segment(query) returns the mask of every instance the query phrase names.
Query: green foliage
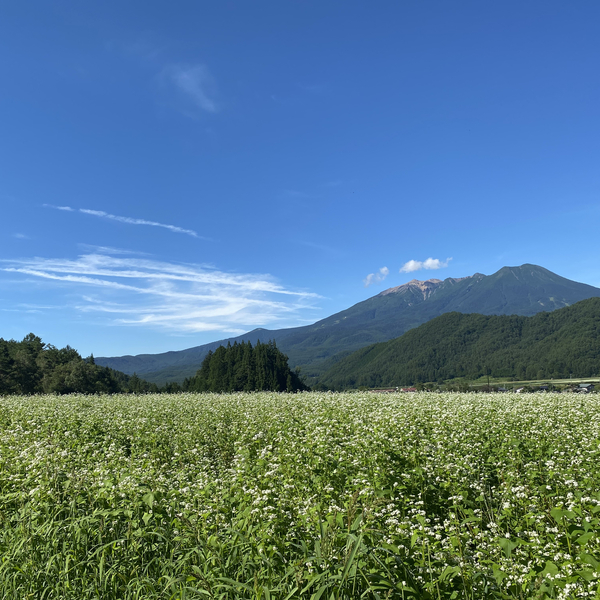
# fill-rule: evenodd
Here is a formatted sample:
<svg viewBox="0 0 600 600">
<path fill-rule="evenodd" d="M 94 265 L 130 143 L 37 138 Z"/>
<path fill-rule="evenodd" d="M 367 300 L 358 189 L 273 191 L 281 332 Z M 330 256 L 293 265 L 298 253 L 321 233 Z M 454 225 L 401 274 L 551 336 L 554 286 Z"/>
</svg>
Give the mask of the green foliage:
<svg viewBox="0 0 600 600">
<path fill-rule="evenodd" d="M 600 403 L 597 395 L 549 394 L 532 396 L 468 394 L 290 394 L 181 394 L 170 396 L 136 395 L 3 397 L 0 403 L 0 588 L 5 599 L 90 600 L 304 599 L 421 599 L 561 599 L 598 597 L 600 578 Z"/>
<path fill-rule="evenodd" d="M 485 375 L 493 377 L 523 379 L 577 377 L 591 377 L 600 373 L 600 298 L 592 298 L 550 313 L 544 312 L 531 317 L 515 316 L 487 316 L 476 314 L 447 313 L 389 342 L 373 345 L 358 351 L 334 365 L 319 379 L 319 383 L 337 389 L 361 386 L 404 385 L 459 378 L 476 379 Z"/>
<path fill-rule="evenodd" d="M 289 367 L 286 356 L 278 350 L 274 342 L 263 344 L 259 342 L 253 347 L 250 342 L 218 347 L 214 352 L 210 350 L 194 378 L 184 380 L 183 389 L 187 391 L 207 392 L 260 391 L 284 391 L 291 392 L 308 390 L 296 372 L 292 372 Z"/>
<path fill-rule="evenodd" d="M 156 392 L 158 388 L 134 376 L 130 377 L 106 367 L 96 365 L 92 354 L 88 359 L 82 359 L 78 352 L 69 346 L 59 349 L 51 345 L 43 343 L 40 338 L 31 333 L 20 342 L 0 338 L 0 395 L 50 393 L 62 394 L 81 393 Z"/>
</svg>

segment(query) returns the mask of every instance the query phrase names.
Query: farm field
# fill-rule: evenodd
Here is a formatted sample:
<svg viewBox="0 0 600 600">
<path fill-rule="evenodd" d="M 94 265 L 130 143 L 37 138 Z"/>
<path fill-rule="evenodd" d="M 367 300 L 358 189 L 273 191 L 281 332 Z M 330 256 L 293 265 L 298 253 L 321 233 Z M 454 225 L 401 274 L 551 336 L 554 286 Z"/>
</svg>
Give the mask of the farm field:
<svg viewBox="0 0 600 600">
<path fill-rule="evenodd" d="M 521 380 L 515 380 L 515 381 L 499 378 L 490 378 L 490 385 L 496 386 L 499 385 L 509 388 L 515 388 L 519 386 L 538 386 L 551 384 L 557 386 L 572 386 L 584 383 L 592 383 L 597 387 L 600 382 L 600 378 L 596 377 L 591 377 L 587 378 L 577 378 L 555 379 Z M 471 383 L 480 387 L 487 386 L 487 379 L 483 377 L 478 380 Z"/>
<path fill-rule="evenodd" d="M 469 598 L 600 598 L 600 394 L 376 394 L 284 393 L 0 397 L 0 590 L 6 599 L 216 599 Z"/>
</svg>

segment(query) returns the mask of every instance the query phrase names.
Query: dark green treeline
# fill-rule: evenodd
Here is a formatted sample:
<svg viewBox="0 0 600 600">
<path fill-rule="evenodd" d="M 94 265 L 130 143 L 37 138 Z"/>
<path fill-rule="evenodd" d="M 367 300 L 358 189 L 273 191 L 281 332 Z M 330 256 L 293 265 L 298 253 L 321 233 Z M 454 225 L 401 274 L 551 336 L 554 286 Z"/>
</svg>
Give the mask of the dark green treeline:
<svg viewBox="0 0 600 600">
<path fill-rule="evenodd" d="M 263 344 L 259 342 L 253 347 L 249 341 L 226 346 L 221 346 L 214 351 L 209 352 L 195 376 L 184 381 L 182 388 L 186 391 L 206 392 L 261 391 L 261 390 L 294 392 L 308 389 L 296 372 L 290 370 L 287 356 L 278 350 L 274 342 Z"/>
<path fill-rule="evenodd" d="M 83 393 L 154 392 L 159 391 L 156 385 L 144 381 L 135 375 L 130 376 L 106 367 L 102 367 L 94 363 L 93 355 L 84 360 L 76 350 L 69 346 L 59 349 L 51 345 L 43 343 L 40 338 L 31 333 L 21 341 L 0 339 L 0 395 L 48 393 L 66 394 L 71 393 Z"/>
</svg>

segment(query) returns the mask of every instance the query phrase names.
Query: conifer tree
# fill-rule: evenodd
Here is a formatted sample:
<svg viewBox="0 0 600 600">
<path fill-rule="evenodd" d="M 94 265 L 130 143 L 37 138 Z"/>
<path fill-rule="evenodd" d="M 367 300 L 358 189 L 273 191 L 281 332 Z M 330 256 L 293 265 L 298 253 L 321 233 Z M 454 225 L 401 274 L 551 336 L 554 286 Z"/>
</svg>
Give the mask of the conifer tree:
<svg viewBox="0 0 600 600">
<path fill-rule="evenodd" d="M 221 346 L 213 352 L 209 352 L 195 376 L 184 381 L 183 387 L 184 391 L 194 391 L 201 392 L 208 391 L 219 392 L 267 390 L 272 391 L 287 391 L 294 392 L 308 389 L 296 373 L 291 371 L 288 365 L 286 356 L 278 350 L 274 342 L 263 344 L 259 342 L 253 348 L 250 342 L 243 342 L 225 347 Z"/>
</svg>

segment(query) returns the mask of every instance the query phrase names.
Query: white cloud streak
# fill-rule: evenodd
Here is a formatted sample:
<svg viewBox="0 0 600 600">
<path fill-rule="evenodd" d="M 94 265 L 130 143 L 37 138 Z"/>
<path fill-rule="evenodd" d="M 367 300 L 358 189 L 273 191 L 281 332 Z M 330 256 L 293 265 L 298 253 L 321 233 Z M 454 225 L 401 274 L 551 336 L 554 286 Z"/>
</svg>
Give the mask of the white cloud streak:
<svg viewBox="0 0 600 600">
<path fill-rule="evenodd" d="M 421 270 L 435 270 L 447 267 L 452 258 L 451 257 L 446 259 L 446 261 L 442 261 L 439 259 L 428 258 L 424 261 L 411 260 L 407 262 L 400 268 L 399 273 L 408 273 Z"/>
<path fill-rule="evenodd" d="M 164 329 L 176 332 L 184 332 L 248 330 L 258 327 L 298 320 L 297 314 L 310 308 L 319 296 L 313 293 L 287 289 L 267 275 L 227 273 L 199 265 L 170 263 L 140 258 L 129 258 L 94 253 L 82 255 L 76 259 L 58 259 L 36 258 L 0 262 L 7 265 L 0 270 L 21 275 L 66 289 L 70 295 L 74 292 L 81 298 L 72 308 L 79 312 L 96 315 L 112 324 Z"/>
<path fill-rule="evenodd" d="M 44 207 L 51 208 L 57 210 L 64 211 L 73 212 L 76 210 L 68 206 L 59 206 L 48 204 L 43 204 Z"/>
<path fill-rule="evenodd" d="M 150 256 L 150 254 L 145 252 L 136 251 L 108 246 L 100 246 L 91 244 L 81 243 L 77 243 L 78 247 L 85 251 L 92 253 L 106 254 L 113 255 L 111 254 L 133 255 L 146 256 Z"/>
<path fill-rule="evenodd" d="M 387 276 L 389 274 L 389 270 L 387 267 L 383 267 L 377 272 L 368 274 L 366 278 L 363 280 L 364 288 L 369 287 L 370 285 L 382 282 Z"/>
<path fill-rule="evenodd" d="M 200 64 L 191 66 L 172 65 L 164 69 L 163 73 L 163 77 L 170 81 L 182 95 L 193 103 L 195 107 L 207 112 L 214 113 L 218 112 L 219 106 L 214 98 L 216 94 L 216 86 L 213 77 L 205 65 Z"/>
<path fill-rule="evenodd" d="M 175 233 L 180 233 L 185 234 L 202 239 L 209 239 L 199 236 L 197 232 L 191 229 L 187 229 L 172 225 L 144 219 L 120 216 L 108 213 L 104 211 L 89 209 L 74 209 L 68 206 L 58 206 L 47 204 L 42 206 L 57 210 L 73 212 L 77 212 L 126 224 L 148 226 L 164 228 Z"/>
<path fill-rule="evenodd" d="M 119 216 L 96 210 L 86 209 L 79 209 L 79 212 L 90 215 L 108 219 L 123 223 L 135 225 L 141 225 L 165 228 L 166 229 L 176 233 L 183 233 L 195 237 L 199 237 L 196 231 L 182 228 L 177 226 L 142 219 Z"/>
</svg>

